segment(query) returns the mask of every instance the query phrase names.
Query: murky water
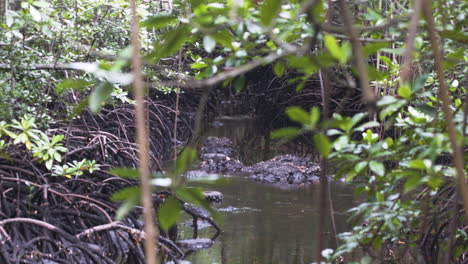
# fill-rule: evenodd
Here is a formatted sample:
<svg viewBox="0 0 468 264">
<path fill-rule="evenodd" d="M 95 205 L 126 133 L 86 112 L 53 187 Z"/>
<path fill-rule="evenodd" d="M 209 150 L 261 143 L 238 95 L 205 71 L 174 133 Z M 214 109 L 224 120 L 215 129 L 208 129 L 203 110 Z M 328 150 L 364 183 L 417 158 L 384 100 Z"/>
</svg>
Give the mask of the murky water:
<svg viewBox="0 0 468 264">
<path fill-rule="evenodd" d="M 223 232 L 212 248 L 198 251 L 186 258 L 194 264 L 221 263 L 225 264 L 250 263 L 264 264 L 281 263 L 311 263 L 314 259 L 319 212 L 318 195 L 319 185 L 312 185 L 291 189 L 286 189 L 258 183 L 248 178 L 238 176 L 229 178 L 229 184 L 218 186 L 205 186 L 205 190 L 216 190 L 224 193 L 224 201 L 217 206 L 224 219 Z M 206 136 L 225 136 L 231 139 L 239 149 L 239 159 L 246 164 L 251 164 L 271 158 L 276 155 L 284 153 L 293 153 L 301 155 L 310 155 L 314 152 L 299 144 L 288 144 L 279 146 L 271 142 L 266 135 L 255 128 L 255 122 L 247 119 L 236 119 L 232 118 L 220 120 L 225 124 L 217 128 L 212 128 L 207 131 Z M 346 227 L 346 215 L 343 213 L 353 205 L 352 189 L 343 183 L 331 183 L 332 198 L 338 232 L 344 231 Z M 330 224 L 327 228 L 327 243 L 329 247 L 334 247 L 336 243 Z M 189 227 L 181 227 L 181 238 L 189 238 L 192 233 Z M 211 237 L 214 231 L 209 228 L 199 231 L 199 237 Z"/>
</svg>

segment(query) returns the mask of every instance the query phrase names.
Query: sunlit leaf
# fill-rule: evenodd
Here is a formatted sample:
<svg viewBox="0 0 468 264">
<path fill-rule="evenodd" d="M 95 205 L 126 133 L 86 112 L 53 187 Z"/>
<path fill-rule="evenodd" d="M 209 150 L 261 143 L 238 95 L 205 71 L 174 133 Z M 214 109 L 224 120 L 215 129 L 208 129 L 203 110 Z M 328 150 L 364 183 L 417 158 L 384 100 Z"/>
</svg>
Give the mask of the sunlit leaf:
<svg viewBox="0 0 468 264">
<path fill-rule="evenodd" d="M 195 159 L 196 157 L 196 151 L 195 149 L 191 147 L 186 147 L 188 148 L 185 148 L 177 159 L 176 163 L 176 167 L 174 171 L 174 175 L 178 175 L 182 174 Z"/>
<path fill-rule="evenodd" d="M 295 106 L 291 106 L 286 109 L 286 113 L 290 120 L 297 122 L 304 125 L 304 124 L 308 124 L 310 119 L 309 118 L 309 114 L 303 109 L 299 107 Z"/>
<path fill-rule="evenodd" d="M 101 82 L 100 84 L 95 87 L 90 96 L 89 101 L 89 106 L 92 112 L 98 112 L 101 108 L 103 103 L 109 98 L 112 93 L 114 89 L 113 85 L 108 82 Z"/>
<path fill-rule="evenodd" d="M 207 35 L 206 34 L 203 38 L 203 46 L 206 52 L 211 53 L 214 49 L 216 45 L 216 41 L 211 36 Z"/>
<path fill-rule="evenodd" d="M 409 99 L 411 96 L 412 92 L 410 88 L 406 85 L 401 85 L 403 86 L 400 86 L 398 90 L 398 94 L 402 97 L 406 99 Z"/>
<path fill-rule="evenodd" d="M 67 79 L 59 83 L 55 88 L 56 92 L 59 94 L 63 92 L 67 89 L 71 89 L 75 90 L 79 89 L 84 88 L 90 85 L 92 83 L 82 79 Z"/>
<path fill-rule="evenodd" d="M 301 134 L 301 130 L 300 128 L 292 127 L 284 127 L 286 128 L 281 128 L 273 131 L 271 132 L 271 136 L 273 139 L 280 138 L 293 138 Z"/>
<path fill-rule="evenodd" d="M 385 174 L 385 168 L 382 162 L 376 161 L 370 161 L 369 164 L 369 168 L 375 173 L 379 176 L 384 176 Z"/>
<path fill-rule="evenodd" d="M 276 62 L 273 68 L 275 74 L 280 77 L 283 76 L 286 67 L 284 62 L 280 61 L 279 61 L 277 62 Z"/>
<path fill-rule="evenodd" d="M 265 26 L 269 26 L 272 22 L 279 12 L 281 8 L 281 0 L 264 0 L 260 8 L 260 19 L 261 23 Z"/>
<path fill-rule="evenodd" d="M 319 133 L 314 135 L 314 141 L 315 145 L 318 149 L 321 155 L 326 158 L 329 154 L 331 152 L 332 146 L 332 145 L 328 137 L 323 134 Z"/>
<path fill-rule="evenodd" d="M 163 28 L 177 21 L 178 21 L 178 17 L 176 15 L 168 14 L 158 14 L 156 15 L 151 17 L 147 19 L 146 19 L 140 23 L 140 27 L 154 28 L 156 29 Z"/>
</svg>

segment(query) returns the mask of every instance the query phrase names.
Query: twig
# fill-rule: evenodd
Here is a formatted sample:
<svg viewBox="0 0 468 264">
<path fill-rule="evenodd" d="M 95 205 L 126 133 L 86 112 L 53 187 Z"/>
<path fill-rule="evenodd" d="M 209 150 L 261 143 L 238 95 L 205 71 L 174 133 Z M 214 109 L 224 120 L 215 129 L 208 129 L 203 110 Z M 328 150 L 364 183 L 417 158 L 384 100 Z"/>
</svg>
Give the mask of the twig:
<svg viewBox="0 0 468 264">
<path fill-rule="evenodd" d="M 413 55 L 414 44 L 417 33 L 422 5 L 422 0 L 415 0 L 413 8 L 413 14 L 410 21 L 409 28 L 408 36 L 406 42 L 406 48 L 403 57 L 403 64 L 401 68 L 400 79 L 402 84 L 405 84 L 409 80 L 412 61 Z"/>
</svg>

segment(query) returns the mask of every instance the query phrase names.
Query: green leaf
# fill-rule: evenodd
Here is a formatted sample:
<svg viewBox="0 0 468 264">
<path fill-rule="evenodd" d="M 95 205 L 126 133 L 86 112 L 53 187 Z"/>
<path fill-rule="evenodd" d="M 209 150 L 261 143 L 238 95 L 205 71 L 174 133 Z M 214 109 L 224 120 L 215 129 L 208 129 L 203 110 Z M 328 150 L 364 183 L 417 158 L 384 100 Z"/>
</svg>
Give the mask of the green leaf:
<svg viewBox="0 0 468 264">
<path fill-rule="evenodd" d="M 331 35 L 327 34 L 326 34 L 324 38 L 324 42 L 325 46 L 329 51 L 334 58 L 340 61 L 344 54 L 343 53 L 335 37 Z"/>
<path fill-rule="evenodd" d="M 139 200 L 141 191 L 139 186 L 131 186 L 122 189 L 112 194 L 111 200 L 116 202 L 121 201 L 138 198 Z"/>
<path fill-rule="evenodd" d="M 369 166 L 370 169 L 379 176 L 381 176 L 381 177 L 385 175 L 385 168 L 382 162 L 376 161 L 370 161 Z"/>
<path fill-rule="evenodd" d="M 100 84 L 96 86 L 94 90 L 92 92 L 89 99 L 89 105 L 90 109 L 94 112 L 98 112 L 100 109 L 103 103 L 109 98 L 112 93 L 114 89 L 113 85 L 108 82 L 101 82 Z"/>
<path fill-rule="evenodd" d="M 314 137 L 314 141 L 315 145 L 318 149 L 323 158 L 327 158 L 332 149 L 332 145 L 329 140 L 328 137 L 321 133 L 319 134 L 315 134 Z"/>
<path fill-rule="evenodd" d="M 282 77 L 285 71 L 286 67 L 285 63 L 281 61 L 277 61 L 274 66 L 273 69 L 274 72 L 277 76 Z"/>
<path fill-rule="evenodd" d="M 66 89 L 71 89 L 75 90 L 79 89 L 84 88 L 90 85 L 92 83 L 82 79 L 67 79 L 63 81 L 55 87 L 55 91 L 59 94 L 63 93 Z"/>
<path fill-rule="evenodd" d="M 311 129 L 315 128 L 315 127 L 318 122 L 320 118 L 320 111 L 319 107 L 315 106 L 311 108 L 310 112 L 310 116 L 308 126 L 309 124 L 309 129 Z"/>
<path fill-rule="evenodd" d="M 245 85 L 246 79 L 244 75 L 240 75 L 242 76 L 237 77 L 233 83 L 234 89 L 236 93 L 236 94 L 240 94 L 240 92 L 244 89 Z"/>
<path fill-rule="evenodd" d="M 183 188 L 179 188 L 175 190 L 176 195 L 181 199 L 188 202 L 193 204 L 200 205 L 204 204 L 206 201 L 203 194 L 203 188 L 185 187 Z"/>
<path fill-rule="evenodd" d="M 192 163 L 195 160 L 196 156 L 196 151 L 195 149 L 191 147 L 186 147 L 188 148 L 185 148 L 177 159 L 176 162 L 176 167 L 173 174 L 175 175 L 179 175 L 183 173 Z"/>
<path fill-rule="evenodd" d="M 361 161 L 359 162 L 355 165 L 354 170 L 357 172 L 355 173 L 359 173 L 361 172 L 367 167 L 368 163 L 367 161 Z"/>
<path fill-rule="evenodd" d="M 232 34 L 227 30 L 222 30 L 211 34 L 211 37 L 215 39 L 215 41 L 223 46 L 232 50 L 234 50 L 234 48 L 232 45 L 232 44 L 234 41 Z"/>
<path fill-rule="evenodd" d="M 335 149 L 339 151 L 345 148 L 349 142 L 349 137 L 347 135 L 343 135 L 334 141 L 333 146 Z"/>
<path fill-rule="evenodd" d="M 136 206 L 139 204 L 139 197 L 137 197 L 135 198 L 129 199 L 124 202 L 118 209 L 115 216 L 115 220 L 118 221 L 119 221 L 125 218 L 134 208 Z"/>
<path fill-rule="evenodd" d="M 426 168 L 426 166 L 423 160 L 412 160 L 408 162 L 408 165 L 410 168 L 417 169 L 425 170 Z"/>
<path fill-rule="evenodd" d="M 211 53 L 214 49 L 216 47 L 216 43 L 215 39 L 208 35 L 205 35 L 203 38 L 203 46 L 206 52 Z"/>
<path fill-rule="evenodd" d="M 140 23 L 140 27 L 146 27 L 150 29 L 153 28 L 158 29 L 163 28 L 177 21 L 178 21 L 178 17 L 176 15 L 168 14 L 159 14 L 154 16 L 153 16 L 145 20 Z"/>
<path fill-rule="evenodd" d="M 468 41 L 468 33 L 458 30 L 446 30 L 441 32 L 440 31 L 440 35 L 445 38 L 448 38 L 454 40 L 459 41 L 466 44 Z"/>
<path fill-rule="evenodd" d="M 424 183 L 423 178 L 419 175 L 415 175 L 410 177 L 409 178 L 404 184 L 404 192 L 408 192 L 418 187 Z"/>
<path fill-rule="evenodd" d="M 273 131 L 271 132 L 271 136 L 273 139 L 280 138 L 292 138 L 296 137 L 301 134 L 301 129 L 294 127 L 284 127 L 286 128 L 281 128 Z"/>
<path fill-rule="evenodd" d="M 175 198 L 171 196 L 170 197 L 166 199 L 162 205 L 160 206 L 158 214 L 159 223 L 161 227 L 163 230 L 167 230 L 175 224 L 182 210 L 180 202 Z"/>
<path fill-rule="evenodd" d="M 378 52 L 380 50 L 391 46 L 391 44 L 387 42 L 379 42 L 377 43 L 371 43 L 364 46 L 363 49 L 364 56 L 367 57 Z"/>
<path fill-rule="evenodd" d="M 39 22 L 41 21 L 41 15 L 40 11 L 38 11 L 35 7 L 31 5 L 29 10 L 32 17 L 34 21 Z"/>
<path fill-rule="evenodd" d="M 309 119 L 309 114 L 303 109 L 299 107 L 295 106 L 291 106 L 286 109 L 286 113 L 288 116 L 290 120 L 297 122 L 304 125 L 309 123 L 310 117 Z"/>
<path fill-rule="evenodd" d="M 162 58 L 169 57 L 181 48 L 185 43 L 189 37 L 190 29 L 187 24 L 180 27 L 170 31 L 166 33 L 161 36 L 162 41 L 154 44 L 154 51 L 148 55 L 149 58 L 157 61 Z"/>
<path fill-rule="evenodd" d="M 277 15 L 281 9 L 281 5 L 282 1 L 280 0 L 264 0 L 260 8 L 260 19 L 261 23 L 265 26 L 269 26 Z"/>
<path fill-rule="evenodd" d="M 139 172 L 137 169 L 133 168 L 126 167 L 123 167 L 119 168 L 114 168 L 109 171 L 111 172 L 109 173 L 114 174 L 122 178 L 133 179 L 138 179 L 139 177 Z"/>
<path fill-rule="evenodd" d="M 398 94 L 402 97 L 408 100 L 410 99 L 412 92 L 410 88 L 406 85 L 401 85 L 403 86 L 400 86 L 398 90 Z"/>
</svg>

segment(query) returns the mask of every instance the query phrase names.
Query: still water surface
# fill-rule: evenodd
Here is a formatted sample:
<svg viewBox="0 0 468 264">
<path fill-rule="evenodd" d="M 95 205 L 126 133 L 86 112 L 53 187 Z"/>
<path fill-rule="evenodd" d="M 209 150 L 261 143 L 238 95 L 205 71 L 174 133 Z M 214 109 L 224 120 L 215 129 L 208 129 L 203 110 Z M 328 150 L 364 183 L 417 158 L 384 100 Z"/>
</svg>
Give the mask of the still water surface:
<svg viewBox="0 0 468 264">
<path fill-rule="evenodd" d="M 226 177 L 230 180 L 228 184 L 220 186 L 205 186 L 205 190 L 214 190 L 222 192 L 224 196 L 223 202 L 216 206 L 224 218 L 223 232 L 212 248 L 199 251 L 186 258 L 194 264 L 220 263 L 224 264 L 253 263 L 260 264 L 289 263 L 294 264 L 311 263 L 314 259 L 319 211 L 318 197 L 319 185 L 311 185 L 287 189 L 259 183 L 242 176 Z M 286 153 L 301 155 L 308 155 L 307 150 L 302 146 L 292 144 L 277 146 L 268 139 L 268 134 L 259 132 L 252 120 L 223 120 L 223 127 L 209 129 L 205 136 L 225 136 L 231 139 L 239 149 L 239 154 L 238 158 L 246 164 L 250 164 L 267 159 L 279 154 Z M 347 228 L 345 211 L 353 206 L 352 190 L 348 185 L 336 182 L 331 184 L 331 191 L 338 233 L 343 231 Z M 327 247 L 335 247 L 336 243 L 330 224 L 327 229 Z M 192 231 L 187 227 L 181 227 L 180 238 L 190 238 Z M 214 231 L 209 228 L 200 231 L 199 237 L 211 237 Z"/>
</svg>

